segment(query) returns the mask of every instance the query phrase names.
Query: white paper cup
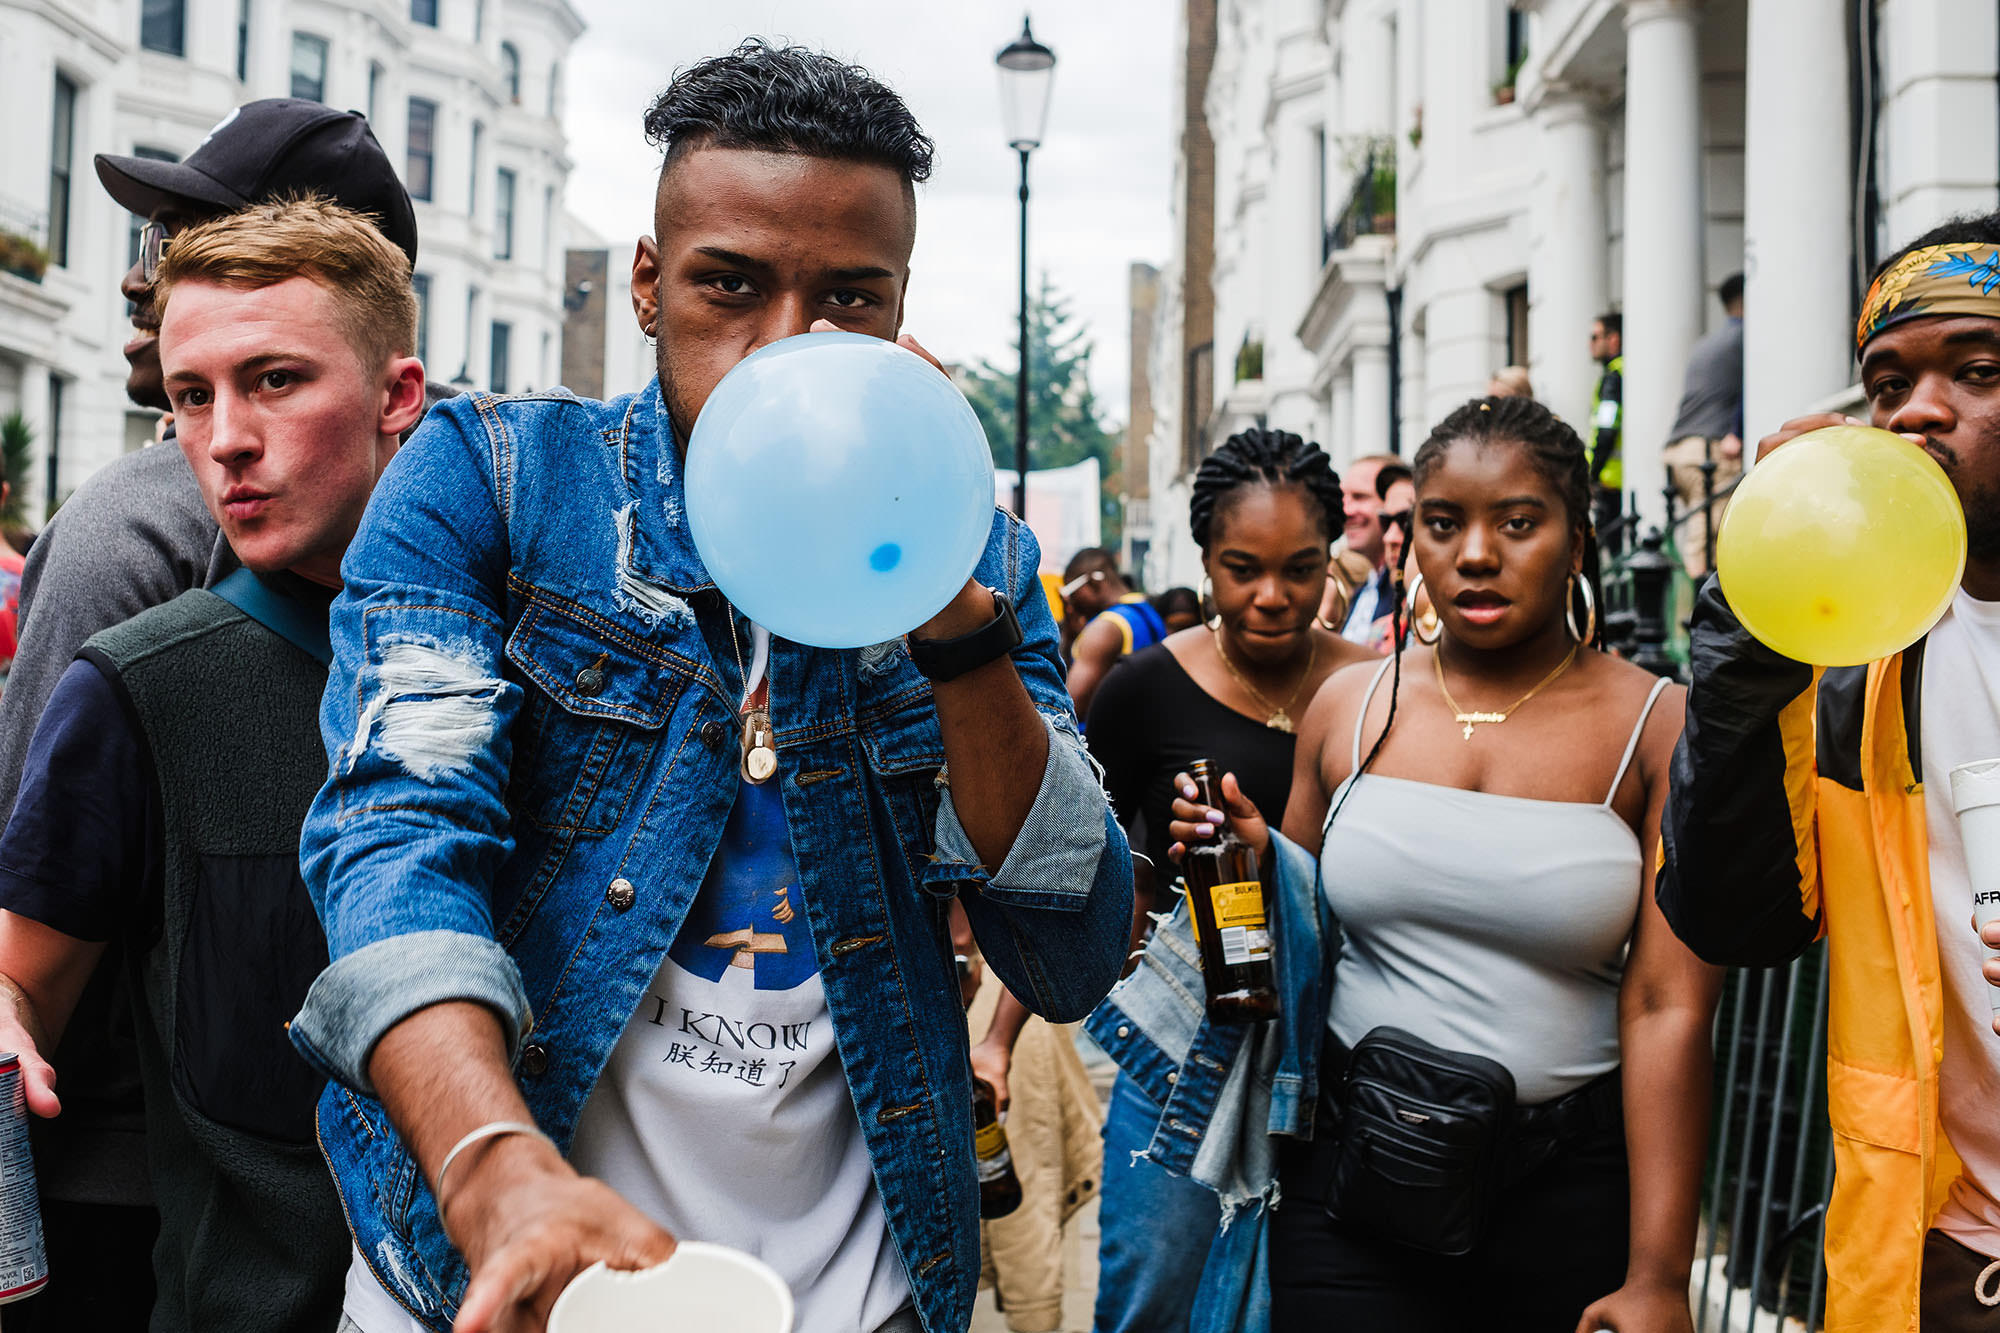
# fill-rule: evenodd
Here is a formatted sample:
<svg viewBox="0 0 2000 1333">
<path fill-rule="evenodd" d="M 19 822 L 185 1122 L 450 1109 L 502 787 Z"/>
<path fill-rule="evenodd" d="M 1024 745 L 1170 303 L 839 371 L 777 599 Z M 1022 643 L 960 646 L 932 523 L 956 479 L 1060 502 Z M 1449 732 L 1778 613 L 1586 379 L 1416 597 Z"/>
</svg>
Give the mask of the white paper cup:
<svg viewBox="0 0 2000 1333">
<path fill-rule="evenodd" d="M 550 1313 L 546 1333 L 792 1333 L 794 1300 L 784 1280 L 764 1262 L 744 1252 L 718 1244 L 684 1241 L 666 1262 L 633 1273 L 610 1269 L 600 1262 L 581 1272 L 562 1292 Z"/>
<path fill-rule="evenodd" d="M 1953 803 L 1960 829 L 1977 924 L 1981 929 L 2000 916 L 2000 759 L 1985 759 L 1957 766 L 1949 772 Z M 1988 986 L 1992 1010 L 2000 1014 L 2000 987 Z M 2000 952 L 1988 947 L 1985 951 L 1987 958 L 2000 958 Z"/>
</svg>

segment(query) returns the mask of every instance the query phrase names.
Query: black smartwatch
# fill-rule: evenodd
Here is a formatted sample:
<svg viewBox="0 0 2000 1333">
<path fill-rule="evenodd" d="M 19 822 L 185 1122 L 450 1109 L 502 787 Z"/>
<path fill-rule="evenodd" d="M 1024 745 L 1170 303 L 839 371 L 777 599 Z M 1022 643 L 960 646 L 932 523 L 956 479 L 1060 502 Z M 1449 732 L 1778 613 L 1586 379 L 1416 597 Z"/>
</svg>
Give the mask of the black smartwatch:
<svg viewBox="0 0 2000 1333">
<path fill-rule="evenodd" d="M 910 656 L 918 671 L 933 682 L 950 681 L 1009 653 L 1024 641 L 1011 599 L 1002 593 L 989 589 L 994 597 L 995 617 L 986 624 L 961 636 L 939 640 L 924 639 L 912 633 L 907 640 Z"/>
</svg>

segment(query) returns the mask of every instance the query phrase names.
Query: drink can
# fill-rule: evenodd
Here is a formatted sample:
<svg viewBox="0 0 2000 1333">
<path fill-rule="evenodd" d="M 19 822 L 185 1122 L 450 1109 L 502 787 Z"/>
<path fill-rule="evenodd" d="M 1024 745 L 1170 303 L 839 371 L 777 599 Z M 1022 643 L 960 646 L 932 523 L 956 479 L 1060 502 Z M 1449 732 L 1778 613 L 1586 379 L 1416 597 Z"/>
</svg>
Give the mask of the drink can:
<svg viewBox="0 0 2000 1333">
<path fill-rule="evenodd" d="M 46 1284 L 48 1275 L 37 1189 L 29 1139 L 28 1116 L 18 1054 L 0 1054 L 0 1305 L 33 1295 Z"/>
</svg>

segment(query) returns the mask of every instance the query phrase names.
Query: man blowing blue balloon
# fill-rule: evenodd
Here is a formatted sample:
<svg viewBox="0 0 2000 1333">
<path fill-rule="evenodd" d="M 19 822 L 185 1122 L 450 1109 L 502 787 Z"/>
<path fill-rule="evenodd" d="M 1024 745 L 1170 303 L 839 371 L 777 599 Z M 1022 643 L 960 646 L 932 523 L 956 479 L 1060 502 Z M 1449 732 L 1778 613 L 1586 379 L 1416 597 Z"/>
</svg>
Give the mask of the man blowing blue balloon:
<svg viewBox="0 0 2000 1333">
<path fill-rule="evenodd" d="M 664 1259 L 680 1237 L 725 1243 L 761 1255 L 794 1287 L 801 1330 L 965 1330 L 980 1266 L 967 1044 L 946 921 L 953 898 L 963 903 L 988 961 L 1011 991 L 1052 1020 L 1080 1019 L 1110 988 L 1123 956 L 1131 887 L 1128 849 L 1073 728 L 1031 534 L 999 513 L 972 580 L 907 639 L 847 652 L 775 640 L 736 613 L 711 582 L 689 536 L 682 481 L 684 441 L 716 382 L 755 348 L 820 326 L 897 337 L 916 222 L 913 185 L 928 176 L 933 148 L 898 97 L 862 71 L 809 51 L 751 43 L 682 72 L 650 108 L 645 128 L 663 152 L 654 238 L 639 241 L 631 284 L 638 322 L 658 343 L 658 379 L 639 394 L 600 403 L 557 392 L 444 404 L 388 468 L 346 561 L 322 724 L 332 770 L 304 829 L 303 862 L 333 957 L 291 1029 L 300 1051 L 335 1080 L 320 1106 L 320 1131 L 358 1243 L 346 1314 L 361 1331 L 539 1329 L 564 1283 L 595 1260 L 630 1270 Z"/>
</svg>

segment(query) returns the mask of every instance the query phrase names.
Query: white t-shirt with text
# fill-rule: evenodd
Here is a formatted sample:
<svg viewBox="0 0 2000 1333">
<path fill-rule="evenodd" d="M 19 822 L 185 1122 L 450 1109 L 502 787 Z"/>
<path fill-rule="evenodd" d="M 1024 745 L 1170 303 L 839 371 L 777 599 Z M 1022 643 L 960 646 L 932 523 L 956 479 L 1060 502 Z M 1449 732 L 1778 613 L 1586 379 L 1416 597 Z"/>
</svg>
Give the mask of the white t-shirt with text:
<svg viewBox="0 0 2000 1333">
<path fill-rule="evenodd" d="M 1939 1082 L 1940 1115 L 1946 1137 L 1965 1165 L 1965 1173 L 1950 1191 L 1934 1226 L 1962 1244 L 1989 1257 L 2000 1257 L 2000 1078 L 2000 1035 L 1995 1034 L 1989 989 L 1980 970 L 1985 954 L 1974 929 L 1971 886 L 1949 782 L 1949 770 L 1963 763 L 2000 757 L 2000 603 L 1977 601 L 1961 590 L 1925 645 L 1921 686 L 1920 737 L 1931 884 L 1942 977 L 1944 1034 Z"/>
<path fill-rule="evenodd" d="M 909 1284 L 891 1238 L 830 1022 L 778 786 L 743 783 L 712 865 L 686 921 L 615 1047 L 599 1082 L 581 1110 L 569 1160 L 581 1173 L 600 1179 L 678 1238 L 720 1243 L 757 1255 L 787 1280 L 796 1301 L 796 1333 L 871 1333 L 911 1302 Z M 349 1281 L 347 1313 L 364 1333 L 419 1333 L 418 1327 L 357 1262 Z"/>
</svg>

